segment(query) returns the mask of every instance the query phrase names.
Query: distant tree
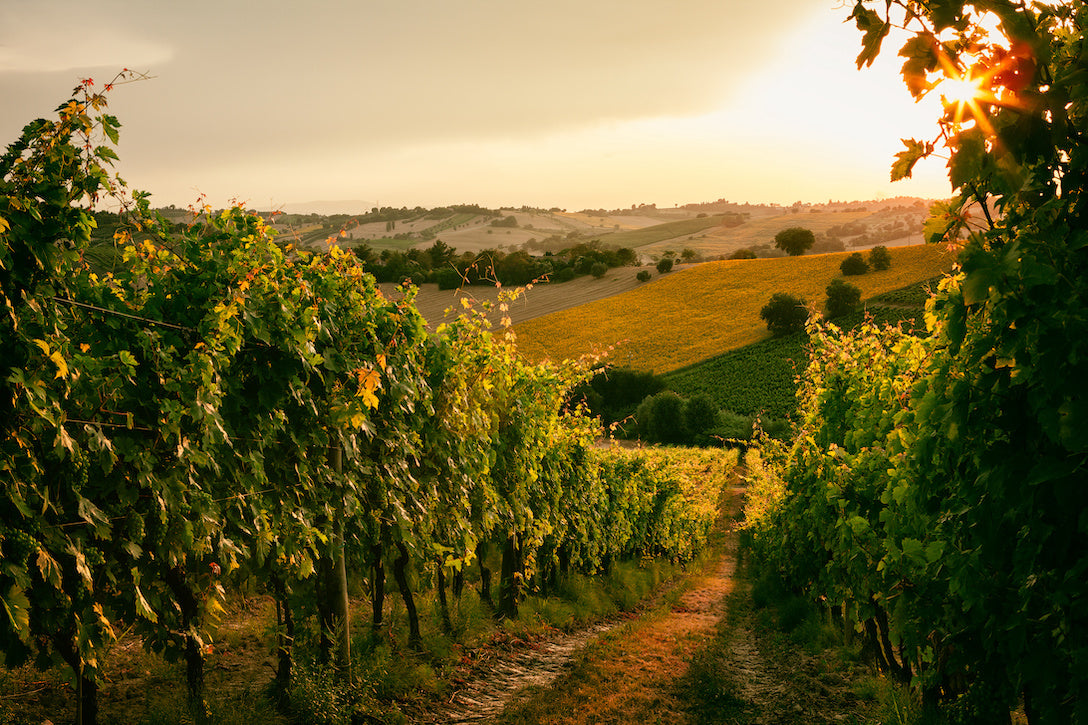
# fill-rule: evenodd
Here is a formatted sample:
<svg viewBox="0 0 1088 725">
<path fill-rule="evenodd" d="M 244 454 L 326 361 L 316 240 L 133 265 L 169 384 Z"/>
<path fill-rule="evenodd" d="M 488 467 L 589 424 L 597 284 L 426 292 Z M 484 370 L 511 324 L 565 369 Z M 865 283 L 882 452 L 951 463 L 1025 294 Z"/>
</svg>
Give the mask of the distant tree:
<svg viewBox="0 0 1088 725">
<path fill-rule="evenodd" d="M 891 265 L 891 257 L 887 248 L 881 245 L 871 248 L 869 255 L 869 263 L 872 268 L 879 271 L 888 269 Z"/>
<path fill-rule="evenodd" d="M 652 278 L 652 274 L 647 270 L 642 270 L 637 273 L 636 278 L 639 282 L 647 282 Z"/>
<path fill-rule="evenodd" d="M 649 399 L 648 416 L 646 427 L 650 440 L 665 443 L 682 443 L 686 441 L 687 435 L 684 419 L 684 402 L 676 392 L 666 390 Z"/>
<path fill-rule="evenodd" d="M 624 247 L 616 251 L 616 266 L 630 266 L 638 264 L 638 256 L 634 250 L 630 248 Z"/>
<path fill-rule="evenodd" d="M 690 437 L 691 442 L 697 445 L 707 445 L 710 441 L 708 433 L 717 427 L 719 408 L 707 394 L 697 394 L 686 401 L 683 409 L 684 425 Z"/>
<path fill-rule="evenodd" d="M 853 311 L 860 301 L 861 293 L 858 287 L 840 278 L 835 278 L 828 285 L 826 289 L 827 298 L 825 306 L 829 318 L 835 318 Z"/>
<path fill-rule="evenodd" d="M 501 219 L 496 219 L 491 222 L 491 226 L 496 227 L 518 227 L 516 216 L 511 215 Z"/>
<path fill-rule="evenodd" d="M 656 267 L 659 273 L 664 274 L 669 272 L 672 270 L 674 263 L 672 257 L 665 257 L 658 262 Z"/>
<path fill-rule="evenodd" d="M 815 235 L 811 230 L 800 227 L 792 227 L 779 231 L 775 237 L 775 246 L 784 251 L 791 256 L 801 256 L 815 244 Z"/>
<path fill-rule="evenodd" d="M 431 247 L 426 250 L 430 260 L 432 268 L 437 269 L 452 262 L 456 257 L 456 250 L 441 240 L 436 240 Z"/>
<path fill-rule="evenodd" d="M 607 274 L 608 266 L 602 262 L 596 262 L 591 267 L 590 272 L 594 278 L 599 279 L 603 278 Z"/>
<path fill-rule="evenodd" d="M 869 269 L 869 265 L 860 252 L 855 252 L 850 255 L 841 263 L 840 268 L 842 274 L 848 276 L 865 274 Z"/>
<path fill-rule="evenodd" d="M 359 260 L 364 264 L 375 261 L 375 257 L 374 250 L 369 245 L 364 242 L 354 247 L 352 251 Z"/>
<path fill-rule="evenodd" d="M 761 318 L 765 321 L 769 330 L 776 336 L 783 336 L 803 329 L 808 316 L 804 299 L 782 292 L 773 295 L 768 304 L 763 307 L 760 314 Z"/>
<path fill-rule="evenodd" d="M 737 250 L 729 256 L 729 259 L 735 260 L 756 259 L 756 254 L 750 249 L 746 248 L 742 248 Z"/>
<path fill-rule="evenodd" d="M 699 254 L 694 250 L 690 248 L 684 248 L 681 253 L 681 259 L 685 262 L 692 262 L 696 260 Z"/>
</svg>

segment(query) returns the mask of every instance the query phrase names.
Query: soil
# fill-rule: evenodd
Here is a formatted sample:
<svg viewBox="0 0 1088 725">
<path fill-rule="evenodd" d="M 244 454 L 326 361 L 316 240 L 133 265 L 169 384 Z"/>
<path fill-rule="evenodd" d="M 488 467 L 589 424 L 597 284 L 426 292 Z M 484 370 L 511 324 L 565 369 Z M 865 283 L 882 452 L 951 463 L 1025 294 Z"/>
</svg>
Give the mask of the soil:
<svg viewBox="0 0 1088 725">
<path fill-rule="evenodd" d="M 447 702 L 414 719 L 418 723 L 546 723 L 555 725 L 716 722 L 755 725 L 874 722 L 871 704 L 859 700 L 852 690 L 855 673 L 840 671 L 820 658 L 783 643 L 782 638 L 760 628 L 751 609 L 744 582 L 737 579 L 737 534 L 726 530 L 719 555 L 688 579 L 680 596 L 670 596 L 627 621 L 604 625 L 498 655 L 462 673 L 462 682 Z M 713 649 L 715 686 L 729 687 L 722 707 L 707 707 L 704 695 L 692 696 L 693 661 Z M 738 515 L 744 494 L 739 484 L 730 489 L 728 518 Z"/>
</svg>

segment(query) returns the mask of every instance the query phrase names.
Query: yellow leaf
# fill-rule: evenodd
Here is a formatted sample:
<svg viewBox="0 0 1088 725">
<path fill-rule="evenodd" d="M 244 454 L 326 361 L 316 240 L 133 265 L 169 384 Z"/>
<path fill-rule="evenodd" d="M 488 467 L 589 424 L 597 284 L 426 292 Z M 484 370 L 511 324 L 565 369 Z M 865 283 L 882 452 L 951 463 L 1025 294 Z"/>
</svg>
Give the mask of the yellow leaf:
<svg viewBox="0 0 1088 725">
<path fill-rule="evenodd" d="M 363 403 L 369 408 L 373 409 L 377 408 L 379 402 L 378 399 L 370 389 L 364 389 L 362 395 Z"/>
<path fill-rule="evenodd" d="M 80 350 L 85 353 L 86 353 L 90 350 L 90 345 L 86 343 L 82 343 L 81 345 L 80 343 Z"/>
<path fill-rule="evenodd" d="M 386 356 L 383 354 L 379 354 L 376 359 L 378 369 L 384 370 L 386 366 Z"/>
<path fill-rule="evenodd" d="M 45 341 L 40 339 L 33 339 L 33 342 L 42 350 L 44 354 L 49 355 L 50 353 L 50 348 L 49 344 Z"/>
<path fill-rule="evenodd" d="M 66 362 L 59 351 L 55 351 L 50 355 L 50 359 L 56 364 L 58 370 L 54 378 L 63 378 L 68 376 L 68 368 Z"/>
</svg>

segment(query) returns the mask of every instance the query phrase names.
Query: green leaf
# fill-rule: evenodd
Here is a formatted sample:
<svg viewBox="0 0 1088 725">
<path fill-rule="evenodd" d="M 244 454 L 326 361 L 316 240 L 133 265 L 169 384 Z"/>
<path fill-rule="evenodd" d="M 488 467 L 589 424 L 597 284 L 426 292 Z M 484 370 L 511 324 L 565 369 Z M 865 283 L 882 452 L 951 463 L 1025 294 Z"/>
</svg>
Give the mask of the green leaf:
<svg viewBox="0 0 1088 725">
<path fill-rule="evenodd" d="M 119 160 L 118 156 L 114 150 L 106 146 L 100 146 L 95 149 L 95 154 L 99 159 L 108 160 Z"/>
<path fill-rule="evenodd" d="M 928 79 L 928 74 L 936 69 L 938 65 L 938 57 L 936 52 L 937 40 L 928 33 L 920 33 L 907 41 L 900 50 L 899 56 L 906 58 L 901 70 L 904 82 L 914 98 L 919 98 L 932 87 Z"/>
<path fill-rule="evenodd" d="M 929 155 L 933 150 L 932 144 L 920 142 L 913 139 L 901 139 L 902 143 L 906 146 L 905 150 L 896 154 L 896 161 L 891 168 L 891 181 L 895 182 L 905 178 L 911 177 L 914 165 L 921 159 Z"/>
<path fill-rule="evenodd" d="M 964 280 L 961 287 L 963 294 L 964 302 L 968 305 L 973 305 L 983 302 L 989 298 L 991 286 L 997 281 L 997 277 L 993 270 L 988 268 L 981 268 L 969 273 Z"/>
<path fill-rule="evenodd" d="M 902 549 L 903 555 L 917 561 L 924 561 L 925 557 L 923 546 L 921 541 L 913 538 L 905 538 L 902 542 Z"/>
<path fill-rule="evenodd" d="M 939 32 L 957 23 L 962 15 L 963 4 L 954 0 L 930 0 L 926 7 L 929 9 L 929 16 L 934 25 L 934 29 Z"/>
<path fill-rule="evenodd" d="M 1 601 L 12 628 L 23 643 L 29 641 L 30 631 L 29 623 L 30 613 L 30 602 L 23 589 L 13 584 Z"/>
<path fill-rule="evenodd" d="M 891 25 L 885 21 L 874 11 L 867 8 L 859 1 L 849 19 L 855 19 L 857 28 L 864 33 L 862 43 L 864 48 L 855 61 L 859 69 L 863 66 L 871 66 L 879 54 L 883 39 L 888 35 Z"/>
<path fill-rule="evenodd" d="M 56 561 L 45 549 L 39 547 L 36 562 L 43 579 L 54 586 L 57 590 L 62 590 L 61 572 L 59 564 Z"/>
<path fill-rule="evenodd" d="M 116 117 L 109 115 L 103 115 L 101 119 L 103 132 L 113 144 L 117 144 L 119 139 L 119 134 L 118 129 L 121 125 Z"/>
<path fill-rule="evenodd" d="M 80 497 L 78 508 L 78 515 L 85 521 L 93 526 L 97 535 L 102 538 L 109 538 L 110 530 L 110 525 L 109 518 L 92 502 L 88 499 Z"/>
<path fill-rule="evenodd" d="M 949 179 L 954 189 L 961 189 L 979 180 L 984 174 L 988 156 L 986 148 L 986 138 L 982 131 L 976 128 L 956 135 L 951 143 L 955 150 L 949 162 Z"/>
<path fill-rule="evenodd" d="M 136 613 L 140 616 L 153 623 L 158 621 L 157 615 L 145 598 L 139 586 L 135 584 L 134 589 Z"/>
</svg>

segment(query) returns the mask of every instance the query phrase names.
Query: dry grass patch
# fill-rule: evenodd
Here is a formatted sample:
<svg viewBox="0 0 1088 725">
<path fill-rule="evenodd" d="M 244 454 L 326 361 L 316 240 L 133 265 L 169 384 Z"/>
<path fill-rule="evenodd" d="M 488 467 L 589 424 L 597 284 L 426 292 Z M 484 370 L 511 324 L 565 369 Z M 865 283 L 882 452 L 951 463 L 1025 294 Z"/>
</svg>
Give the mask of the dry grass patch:
<svg viewBox="0 0 1088 725">
<path fill-rule="evenodd" d="M 847 252 L 802 257 L 711 262 L 665 276 L 619 295 L 533 319 L 516 326 L 520 350 L 532 359 L 564 359 L 599 352 L 613 345 L 617 348 L 610 358 L 614 364 L 661 373 L 679 369 L 722 353 L 770 337 L 758 313 L 776 291 L 802 296 L 810 305 L 823 306 L 828 282 L 840 275 L 839 267 Z M 886 270 L 848 278 L 861 289 L 863 300 L 948 272 L 955 258 L 942 247 L 931 245 L 891 248 L 892 266 Z"/>
</svg>

